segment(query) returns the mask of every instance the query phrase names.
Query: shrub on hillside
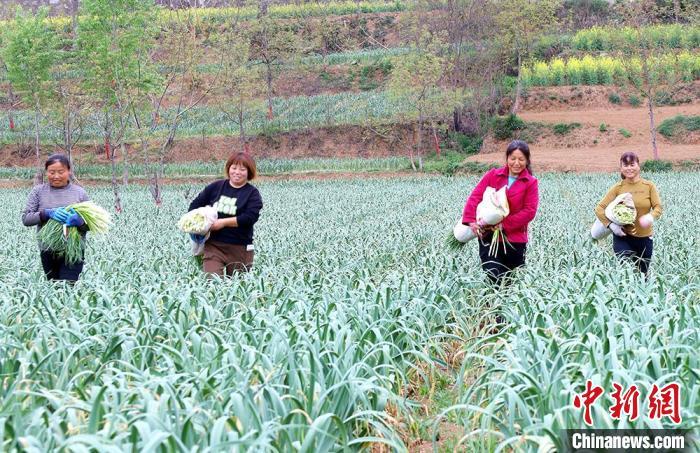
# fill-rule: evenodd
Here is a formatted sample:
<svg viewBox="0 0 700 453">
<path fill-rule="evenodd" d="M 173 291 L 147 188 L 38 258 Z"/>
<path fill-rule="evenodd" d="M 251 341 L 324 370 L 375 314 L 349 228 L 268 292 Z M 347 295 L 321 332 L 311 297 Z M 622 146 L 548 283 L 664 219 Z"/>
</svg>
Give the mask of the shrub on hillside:
<svg viewBox="0 0 700 453">
<path fill-rule="evenodd" d="M 552 128 L 554 133 L 560 135 L 565 135 L 572 131 L 572 130 L 576 128 L 581 127 L 580 123 L 575 122 L 573 123 L 561 123 L 555 124 Z"/>
<path fill-rule="evenodd" d="M 515 132 L 525 128 L 525 122 L 516 115 L 511 113 L 505 116 L 497 116 L 492 119 L 491 125 L 495 138 L 501 140 L 506 140 L 513 137 Z"/>
<path fill-rule="evenodd" d="M 673 166 L 671 162 L 664 160 L 658 159 L 656 160 L 647 160 L 643 163 L 641 168 L 643 171 L 654 172 L 667 172 L 672 170 Z"/>
<path fill-rule="evenodd" d="M 678 115 L 676 116 L 665 120 L 659 125 L 657 129 L 659 133 L 668 138 L 670 138 L 681 133 L 681 130 L 692 131 L 700 130 L 700 116 L 690 116 Z"/>
<path fill-rule="evenodd" d="M 619 128 L 619 133 L 625 137 L 626 138 L 630 138 L 632 135 L 633 134 L 626 129 L 622 128 L 620 130 Z"/>
<path fill-rule="evenodd" d="M 449 133 L 449 137 L 454 144 L 455 150 L 461 153 L 466 154 L 474 154 L 478 153 L 481 148 L 483 142 L 483 138 L 479 136 L 471 134 L 465 134 L 458 132 Z"/>
</svg>

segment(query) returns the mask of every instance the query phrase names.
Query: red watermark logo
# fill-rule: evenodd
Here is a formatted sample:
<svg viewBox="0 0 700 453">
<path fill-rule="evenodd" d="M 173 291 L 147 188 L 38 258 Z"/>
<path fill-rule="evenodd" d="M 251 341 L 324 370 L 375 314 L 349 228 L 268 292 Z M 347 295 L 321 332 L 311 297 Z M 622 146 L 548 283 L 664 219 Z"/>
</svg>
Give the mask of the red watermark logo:
<svg viewBox="0 0 700 453">
<path fill-rule="evenodd" d="M 659 388 L 656 384 L 652 385 L 649 395 L 646 399 L 649 419 L 657 419 L 668 418 L 675 424 L 679 424 L 682 420 L 680 409 L 680 384 L 673 382 Z M 610 394 L 614 403 L 607 409 L 612 419 L 619 420 L 624 416 L 630 421 L 634 421 L 639 417 L 640 411 L 639 401 L 641 395 L 639 389 L 636 385 L 632 385 L 627 389 L 617 382 L 613 382 L 613 390 Z M 584 410 L 584 422 L 589 426 L 593 425 L 591 407 L 605 392 L 601 386 L 594 386 L 591 380 L 587 380 L 585 391 L 581 394 L 576 394 L 573 401 L 574 407 Z"/>
</svg>

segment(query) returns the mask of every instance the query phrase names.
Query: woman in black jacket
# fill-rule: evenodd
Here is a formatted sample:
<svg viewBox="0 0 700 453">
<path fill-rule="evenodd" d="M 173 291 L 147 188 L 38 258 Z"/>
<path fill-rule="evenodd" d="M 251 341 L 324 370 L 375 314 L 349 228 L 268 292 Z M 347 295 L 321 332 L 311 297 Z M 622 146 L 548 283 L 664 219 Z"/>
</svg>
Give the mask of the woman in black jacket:
<svg viewBox="0 0 700 453">
<path fill-rule="evenodd" d="M 217 209 L 218 218 L 210 229 L 210 234 L 204 245 L 203 270 L 209 274 L 231 275 L 235 272 L 245 272 L 252 268 L 254 256 L 253 238 L 254 228 L 263 205 L 262 198 L 257 188 L 249 183 L 256 175 L 256 165 L 254 159 L 247 153 L 239 152 L 232 155 L 226 162 L 225 171 L 227 178 L 210 184 L 193 200 L 189 207 L 189 211 L 206 206 L 212 206 Z M 205 240 L 203 236 L 192 235 L 193 240 L 200 242 Z"/>
</svg>

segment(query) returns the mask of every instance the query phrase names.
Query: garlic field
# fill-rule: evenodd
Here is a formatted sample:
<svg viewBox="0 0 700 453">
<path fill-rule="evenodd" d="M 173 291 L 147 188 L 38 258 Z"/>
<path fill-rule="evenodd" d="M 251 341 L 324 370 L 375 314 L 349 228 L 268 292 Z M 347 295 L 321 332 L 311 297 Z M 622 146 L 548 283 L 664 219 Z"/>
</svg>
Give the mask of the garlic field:
<svg viewBox="0 0 700 453">
<path fill-rule="evenodd" d="M 444 241 L 477 179 L 440 177 L 335 181 L 280 181 L 259 183 L 265 206 L 256 228 L 256 267 L 249 275 L 225 280 L 204 278 L 189 256 L 189 241 L 174 225 L 200 187 L 168 186 L 161 209 L 155 208 L 145 187 L 132 186 L 123 195 L 124 210 L 107 237 L 90 237 L 85 274 L 74 288 L 43 280 L 33 230 L 23 227 L 19 218 L 29 189 L 3 189 L 0 193 L 0 305 L 0 442 L 2 451 L 292 451 L 315 452 L 377 448 L 380 444 L 397 451 L 410 450 L 418 437 L 416 419 L 429 426 L 428 439 L 447 422 L 459 427 L 461 435 L 450 444 L 435 443 L 436 449 L 472 451 L 562 449 L 561 428 L 583 428 L 582 411 L 572 404 L 589 379 L 609 391 L 612 381 L 639 387 L 644 398 L 653 384 L 680 383 L 681 427 L 697 429 L 700 419 L 700 221 L 696 211 L 699 173 L 646 174 L 659 188 L 666 212 L 656 226 L 652 276 L 647 282 L 629 266 L 618 266 L 608 238 L 597 245 L 588 238 L 595 203 L 616 180 L 617 175 L 541 174 L 541 206 L 531 232 L 526 265 L 511 288 L 498 294 L 485 284 L 474 242 L 456 254 L 445 249 Z M 424 409 L 437 375 L 449 377 L 455 400 L 427 414 Z M 626 420 L 612 421 L 602 400 L 592 408 L 595 427 L 628 426 Z M 667 419 L 650 419 L 644 412 L 632 427 L 676 427 Z M 87 188 L 92 198 L 104 207 L 112 206 L 109 189 Z M 507 322 L 502 329 L 492 329 L 497 310 Z"/>
</svg>

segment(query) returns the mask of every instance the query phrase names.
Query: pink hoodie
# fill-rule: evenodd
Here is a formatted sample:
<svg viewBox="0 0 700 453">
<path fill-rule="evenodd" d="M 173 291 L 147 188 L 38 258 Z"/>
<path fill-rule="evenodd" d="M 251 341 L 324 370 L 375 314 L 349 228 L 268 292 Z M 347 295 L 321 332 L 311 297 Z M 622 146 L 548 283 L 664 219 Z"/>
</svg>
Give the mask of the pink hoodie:
<svg viewBox="0 0 700 453">
<path fill-rule="evenodd" d="M 538 181 L 528 170 L 524 169 L 510 188 L 506 190 L 510 213 L 501 224 L 508 240 L 514 243 L 528 243 L 528 236 L 527 231 L 528 225 L 534 218 L 539 204 Z M 490 186 L 497 190 L 508 184 L 509 167 L 505 166 L 500 168 L 490 170 L 483 177 L 471 193 L 464 207 L 462 220 L 463 224 L 476 222 L 476 207 L 482 200 L 485 189 Z"/>
</svg>

